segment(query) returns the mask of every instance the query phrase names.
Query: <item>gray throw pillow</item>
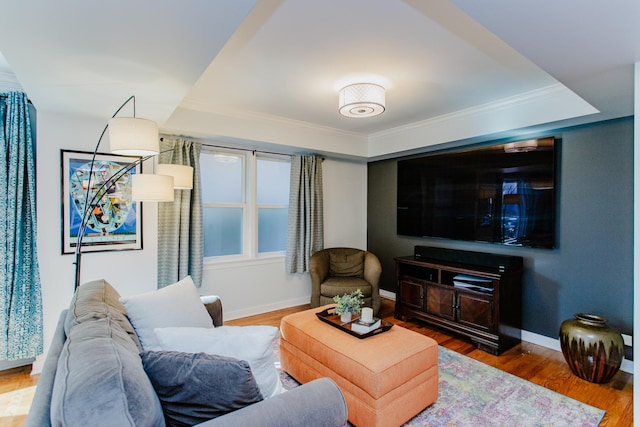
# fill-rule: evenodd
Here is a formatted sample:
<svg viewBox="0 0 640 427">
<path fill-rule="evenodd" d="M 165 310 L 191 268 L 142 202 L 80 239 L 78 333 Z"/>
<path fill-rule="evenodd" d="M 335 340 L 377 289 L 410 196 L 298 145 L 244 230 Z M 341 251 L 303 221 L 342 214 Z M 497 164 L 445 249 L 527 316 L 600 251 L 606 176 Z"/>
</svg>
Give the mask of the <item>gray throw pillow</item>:
<svg viewBox="0 0 640 427">
<path fill-rule="evenodd" d="M 167 426 L 191 426 L 217 417 L 263 400 L 255 379 L 247 362 L 232 358 L 202 353 L 187 353 L 171 351 L 143 351 L 140 355 L 146 372 L 161 402 Z"/>
</svg>

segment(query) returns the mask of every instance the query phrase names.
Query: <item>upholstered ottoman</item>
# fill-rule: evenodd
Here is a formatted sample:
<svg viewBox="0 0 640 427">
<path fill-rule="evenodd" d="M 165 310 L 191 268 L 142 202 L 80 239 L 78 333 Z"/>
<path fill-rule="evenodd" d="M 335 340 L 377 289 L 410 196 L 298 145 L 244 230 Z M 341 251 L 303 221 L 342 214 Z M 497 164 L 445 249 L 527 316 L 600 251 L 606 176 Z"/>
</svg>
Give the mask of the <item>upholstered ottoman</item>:
<svg viewBox="0 0 640 427">
<path fill-rule="evenodd" d="M 358 427 L 399 426 L 436 401 L 438 394 L 438 346 L 435 340 L 396 325 L 386 332 L 362 339 L 350 335 L 318 319 L 316 314 L 331 306 L 329 305 L 285 316 L 281 322 L 281 336 L 280 347 L 282 368 L 299 382 L 304 383 L 320 377 L 330 377 L 339 385 L 347 401 L 349 422 Z"/>
</svg>

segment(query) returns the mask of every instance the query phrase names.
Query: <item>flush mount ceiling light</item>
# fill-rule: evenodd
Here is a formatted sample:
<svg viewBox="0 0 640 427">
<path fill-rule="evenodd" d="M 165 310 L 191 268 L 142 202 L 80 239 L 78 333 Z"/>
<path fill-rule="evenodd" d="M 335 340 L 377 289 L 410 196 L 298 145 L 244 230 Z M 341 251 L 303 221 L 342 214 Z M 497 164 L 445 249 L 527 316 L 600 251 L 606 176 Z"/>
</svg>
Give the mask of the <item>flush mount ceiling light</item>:
<svg viewBox="0 0 640 427">
<path fill-rule="evenodd" d="M 339 92 L 339 113 L 347 117 L 359 118 L 370 117 L 378 115 L 385 111 L 385 88 L 379 85 L 370 83 L 359 83 L 343 87 Z"/>
</svg>

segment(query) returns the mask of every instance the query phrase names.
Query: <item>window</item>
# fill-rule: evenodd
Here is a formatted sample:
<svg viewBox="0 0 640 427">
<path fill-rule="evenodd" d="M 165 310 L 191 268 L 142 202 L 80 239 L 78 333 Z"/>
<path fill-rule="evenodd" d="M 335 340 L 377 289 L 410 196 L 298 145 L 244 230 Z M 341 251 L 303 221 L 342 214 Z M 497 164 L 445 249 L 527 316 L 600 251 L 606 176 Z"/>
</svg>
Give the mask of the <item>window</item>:
<svg viewBox="0 0 640 427">
<path fill-rule="evenodd" d="M 204 257 L 214 259 L 256 258 L 262 256 L 284 253 L 286 248 L 288 212 L 290 161 L 286 156 L 268 156 L 259 154 L 215 151 L 207 151 L 203 150 L 200 157 L 201 169 L 204 241 Z"/>
</svg>

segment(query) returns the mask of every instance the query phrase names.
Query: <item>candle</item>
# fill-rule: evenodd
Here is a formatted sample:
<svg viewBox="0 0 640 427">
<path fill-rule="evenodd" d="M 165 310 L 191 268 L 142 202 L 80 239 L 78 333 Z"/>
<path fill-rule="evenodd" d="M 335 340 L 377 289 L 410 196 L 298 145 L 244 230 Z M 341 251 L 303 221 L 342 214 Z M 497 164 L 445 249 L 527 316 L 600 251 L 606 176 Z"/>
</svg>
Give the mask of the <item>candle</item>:
<svg viewBox="0 0 640 427">
<path fill-rule="evenodd" d="M 373 318 L 373 309 L 368 307 L 363 307 L 365 308 L 362 308 L 361 316 L 361 320 L 367 322 L 372 322 Z"/>
</svg>

